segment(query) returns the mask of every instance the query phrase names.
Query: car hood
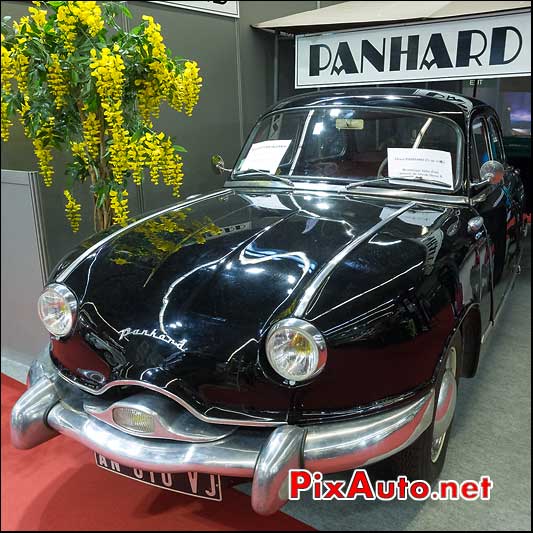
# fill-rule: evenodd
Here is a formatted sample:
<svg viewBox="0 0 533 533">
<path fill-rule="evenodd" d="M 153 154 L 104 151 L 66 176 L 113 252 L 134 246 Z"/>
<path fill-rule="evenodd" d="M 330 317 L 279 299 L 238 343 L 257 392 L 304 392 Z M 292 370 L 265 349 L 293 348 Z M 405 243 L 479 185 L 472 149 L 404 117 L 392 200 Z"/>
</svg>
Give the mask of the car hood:
<svg viewBox="0 0 533 533">
<path fill-rule="evenodd" d="M 347 246 L 407 203 L 401 200 L 266 191 L 256 190 L 246 192 L 228 191 L 224 194 L 200 198 L 186 207 L 172 209 L 153 215 L 88 251 L 75 269 L 69 266 L 74 258 L 65 260 L 54 273 L 55 278 L 63 278 L 79 299 L 77 331 L 67 340 L 53 341 L 52 350 L 56 362 L 74 379 L 96 391 L 117 380 L 143 381 L 169 391 L 206 416 L 222 417 L 227 411 L 266 412 L 287 409 L 291 393 L 259 367 L 261 343 L 270 325 L 283 317 L 290 316 L 317 275 Z"/>
</svg>

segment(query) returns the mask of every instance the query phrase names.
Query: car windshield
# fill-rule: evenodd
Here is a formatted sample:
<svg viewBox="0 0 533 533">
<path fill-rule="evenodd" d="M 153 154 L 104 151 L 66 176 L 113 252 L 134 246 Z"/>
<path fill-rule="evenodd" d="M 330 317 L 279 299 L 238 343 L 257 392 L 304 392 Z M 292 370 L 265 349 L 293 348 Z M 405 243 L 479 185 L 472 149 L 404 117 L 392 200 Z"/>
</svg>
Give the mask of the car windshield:
<svg viewBox="0 0 533 533">
<path fill-rule="evenodd" d="M 258 123 L 249 138 L 236 165 L 231 179 L 237 180 L 287 178 L 294 182 L 322 178 L 356 186 L 364 181 L 364 186 L 379 186 L 414 189 L 422 188 L 454 190 L 458 179 L 458 155 L 460 144 L 460 130 L 449 120 L 432 115 L 381 108 L 321 108 L 290 110 L 268 115 Z"/>
</svg>

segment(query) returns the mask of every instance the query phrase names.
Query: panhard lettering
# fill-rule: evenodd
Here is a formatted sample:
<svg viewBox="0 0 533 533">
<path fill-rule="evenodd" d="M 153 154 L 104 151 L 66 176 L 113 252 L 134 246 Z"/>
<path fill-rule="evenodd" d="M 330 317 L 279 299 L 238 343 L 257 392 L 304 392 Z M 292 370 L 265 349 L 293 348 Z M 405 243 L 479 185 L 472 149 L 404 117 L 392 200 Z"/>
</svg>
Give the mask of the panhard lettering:
<svg viewBox="0 0 533 533">
<path fill-rule="evenodd" d="M 136 329 L 126 328 L 119 331 L 119 341 L 124 340 L 122 339 L 128 340 L 129 335 L 136 336 L 142 336 L 151 337 L 172 345 L 183 351 L 185 347 L 186 340 L 182 340 L 178 342 L 173 339 L 169 336 L 163 333 L 158 332 L 158 330 L 154 329 L 150 331 L 146 330 L 147 329 L 142 330 Z"/>
</svg>

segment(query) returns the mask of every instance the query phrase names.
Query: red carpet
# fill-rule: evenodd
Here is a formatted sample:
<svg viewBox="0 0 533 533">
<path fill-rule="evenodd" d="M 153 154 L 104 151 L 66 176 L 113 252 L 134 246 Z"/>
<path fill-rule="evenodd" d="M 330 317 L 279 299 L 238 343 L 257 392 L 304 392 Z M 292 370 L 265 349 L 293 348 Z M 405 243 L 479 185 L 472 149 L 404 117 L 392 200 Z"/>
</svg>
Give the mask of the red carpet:
<svg viewBox="0 0 533 533">
<path fill-rule="evenodd" d="M 224 502 L 211 502 L 157 489 L 102 470 L 95 465 L 92 452 L 67 438 L 59 436 L 32 450 L 18 451 L 11 446 L 9 434 L 9 418 L 12 405 L 24 390 L 24 386 L 2 374 L 1 379 L 2 388 L 1 395 L 2 492 L 1 523 L 2 530 L 127 530 L 239 530 L 300 531 L 313 529 L 282 513 L 267 518 L 256 515 L 251 509 L 249 497 L 229 487 L 224 488 Z"/>
</svg>

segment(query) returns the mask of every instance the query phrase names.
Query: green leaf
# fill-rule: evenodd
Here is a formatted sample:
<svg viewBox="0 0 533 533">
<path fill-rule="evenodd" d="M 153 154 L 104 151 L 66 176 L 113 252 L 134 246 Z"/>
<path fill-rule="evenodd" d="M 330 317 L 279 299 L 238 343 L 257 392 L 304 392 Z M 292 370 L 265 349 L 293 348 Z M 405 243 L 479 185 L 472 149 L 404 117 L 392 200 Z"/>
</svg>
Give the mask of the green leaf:
<svg viewBox="0 0 533 533">
<path fill-rule="evenodd" d="M 132 16 L 131 12 L 126 5 L 122 4 L 120 4 L 120 9 L 123 15 L 131 19 L 132 17 Z"/>
<path fill-rule="evenodd" d="M 107 195 L 105 191 L 100 191 L 98 194 L 96 205 L 97 209 L 98 208 L 102 207 L 105 201 Z"/>
<path fill-rule="evenodd" d="M 48 34 L 53 27 L 53 20 L 48 20 L 45 25 L 44 24 L 43 31 Z"/>
<path fill-rule="evenodd" d="M 48 1 L 47 4 L 48 5 L 52 7 L 53 9 L 57 11 L 57 9 L 67 3 L 64 1 Z"/>
<path fill-rule="evenodd" d="M 182 146 L 175 144 L 173 146 L 174 150 L 178 152 L 187 153 L 187 150 Z"/>
</svg>

